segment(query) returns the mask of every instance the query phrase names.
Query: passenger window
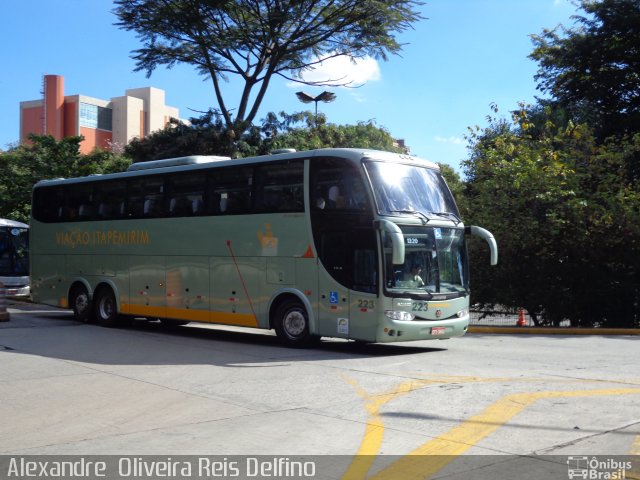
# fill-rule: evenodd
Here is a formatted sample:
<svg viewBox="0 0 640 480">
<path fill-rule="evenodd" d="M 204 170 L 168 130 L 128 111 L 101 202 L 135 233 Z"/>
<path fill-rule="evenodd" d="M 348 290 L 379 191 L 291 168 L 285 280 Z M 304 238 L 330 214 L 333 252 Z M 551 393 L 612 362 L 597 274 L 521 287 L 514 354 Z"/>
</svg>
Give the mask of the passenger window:
<svg viewBox="0 0 640 480">
<path fill-rule="evenodd" d="M 128 184 L 127 201 L 127 217 L 132 218 L 151 218 L 164 216 L 166 213 L 164 198 L 164 177 L 148 177 L 146 178 L 130 180 Z"/>
<path fill-rule="evenodd" d="M 213 172 L 209 175 L 208 210 L 212 213 L 217 215 L 240 214 L 250 213 L 252 206 L 253 168 L 241 166 L 221 169 Z"/>
<path fill-rule="evenodd" d="M 304 211 L 303 179 L 304 169 L 304 164 L 302 160 L 289 162 L 257 166 L 256 176 L 258 184 L 256 196 L 256 212 L 300 212 Z"/>
<path fill-rule="evenodd" d="M 322 210 L 361 211 L 369 209 L 369 204 L 361 173 L 358 169 L 343 159 L 335 158 L 316 159 L 312 162 L 310 198 L 310 204 L 313 209 Z"/>
<path fill-rule="evenodd" d="M 71 221 L 81 221 L 92 220 L 94 213 L 94 207 L 93 184 L 75 185 L 69 190 L 68 203 L 68 214 L 67 219 Z"/>
<path fill-rule="evenodd" d="M 124 218 L 124 212 L 126 185 L 124 181 L 118 181 L 116 182 L 99 182 L 95 184 L 96 210 L 97 219 L 102 220 Z"/>
<path fill-rule="evenodd" d="M 204 206 L 203 202 L 205 187 L 206 177 L 200 173 L 193 173 L 184 175 L 176 175 L 169 178 L 168 183 L 169 209 L 169 216 L 188 216 L 201 215 L 204 211 Z"/>
<path fill-rule="evenodd" d="M 44 222 L 59 222 L 63 221 L 65 214 L 64 189 L 61 187 L 44 187 L 35 189 L 34 196 L 33 215 L 35 219 Z"/>
</svg>

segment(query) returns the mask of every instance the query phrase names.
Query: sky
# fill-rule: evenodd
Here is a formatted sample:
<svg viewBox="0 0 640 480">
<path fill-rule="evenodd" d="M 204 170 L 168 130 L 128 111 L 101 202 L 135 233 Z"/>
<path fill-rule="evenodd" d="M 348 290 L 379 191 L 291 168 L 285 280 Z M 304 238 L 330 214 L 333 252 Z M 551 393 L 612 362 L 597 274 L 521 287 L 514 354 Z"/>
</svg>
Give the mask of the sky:
<svg viewBox="0 0 640 480">
<path fill-rule="evenodd" d="M 350 62 L 327 62 L 308 78 L 336 78 L 350 75 L 357 88 L 328 88 L 293 84 L 278 77 L 273 80 L 257 118 L 258 122 L 269 112 L 313 110 L 313 105 L 301 104 L 294 93 L 303 90 L 314 96 L 327 89 L 338 95 L 334 102 L 317 106 L 332 124 L 355 124 L 372 120 L 395 138 L 404 139 L 412 154 L 436 162 L 447 164 L 460 171 L 462 161 L 468 157 L 468 143 L 465 138 L 469 127 L 487 125 L 486 117 L 493 114 L 491 104 L 498 107 L 500 116 L 509 117 L 509 111 L 516 109 L 519 102 L 533 102 L 542 95 L 536 88 L 534 77 L 538 65 L 527 57 L 533 49 L 530 35 L 561 25 L 573 25 L 572 15 L 579 13 L 571 0 L 429 0 L 419 8 L 424 19 L 397 36 L 403 50 L 386 61 L 366 59 L 354 67 Z M 148 79 L 145 72 L 135 72 L 131 52 L 142 45 L 134 34 L 115 27 L 112 0 L 23 0 L 3 2 L 0 38 L 0 150 L 16 144 L 19 137 L 19 105 L 21 101 L 41 99 L 43 75 L 52 74 L 65 76 L 65 95 L 81 94 L 105 100 L 124 95 L 126 89 L 151 86 L 165 90 L 167 105 L 179 108 L 181 118 L 198 117 L 199 113 L 216 106 L 212 84 L 187 65 L 157 69 Z M 237 104 L 238 81 L 232 78 L 224 87 L 229 106 Z"/>
</svg>

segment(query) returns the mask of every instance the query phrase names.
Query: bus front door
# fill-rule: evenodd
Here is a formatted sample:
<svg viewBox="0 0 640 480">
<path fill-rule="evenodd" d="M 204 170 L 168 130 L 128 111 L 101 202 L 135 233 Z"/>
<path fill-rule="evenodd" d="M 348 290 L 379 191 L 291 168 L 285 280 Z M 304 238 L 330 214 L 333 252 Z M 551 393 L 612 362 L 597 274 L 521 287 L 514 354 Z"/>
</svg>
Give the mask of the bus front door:
<svg viewBox="0 0 640 480">
<path fill-rule="evenodd" d="M 361 228 L 356 225 L 339 232 L 328 232 L 323 234 L 319 254 L 320 259 L 319 278 L 320 296 L 319 307 L 320 331 L 322 335 L 366 341 L 375 341 L 376 329 L 376 315 L 378 306 L 377 289 L 376 235 L 370 228 Z"/>
<path fill-rule="evenodd" d="M 319 254 L 320 260 L 320 266 L 318 270 L 319 299 L 318 326 L 320 335 L 344 338 L 349 338 L 349 290 L 346 285 L 347 281 L 349 255 L 347 236 L 345 232 L 327 232 L 322 235 Z"/>
</svg>

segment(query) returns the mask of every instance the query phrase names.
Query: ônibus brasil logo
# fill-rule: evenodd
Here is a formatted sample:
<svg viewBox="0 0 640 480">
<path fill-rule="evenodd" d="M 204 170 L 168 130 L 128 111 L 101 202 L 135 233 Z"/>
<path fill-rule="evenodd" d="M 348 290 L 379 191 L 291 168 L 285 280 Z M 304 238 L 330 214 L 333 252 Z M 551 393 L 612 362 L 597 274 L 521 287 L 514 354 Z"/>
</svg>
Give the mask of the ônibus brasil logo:
<svg viewBox="0 0 640 480">
<path fill-rule="evenodd" d="M 569 480 L 577 478 L 588 480 L 623 480 L 627 478 L 627 471 L 631 471 L 632 465 L 630 461 L 620 461 L 612 458 L 600 459 L 602 458 L 583 456 L 569 456 L 567 460 Z"/>
</svg>

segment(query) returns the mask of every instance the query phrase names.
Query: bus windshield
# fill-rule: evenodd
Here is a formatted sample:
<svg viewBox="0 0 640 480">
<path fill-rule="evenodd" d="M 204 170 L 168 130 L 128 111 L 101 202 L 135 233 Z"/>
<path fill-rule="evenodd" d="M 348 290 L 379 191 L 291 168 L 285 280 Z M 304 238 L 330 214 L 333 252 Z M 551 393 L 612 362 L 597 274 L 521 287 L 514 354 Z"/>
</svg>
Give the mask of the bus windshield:
<svg viewBox="0 0 640 480">
<path fill-rule="evenodd" d="M 0 226 L 0 276 L 10 277 L 15 276 L 25 276 L 29 275 L 28 253 L 28 228 Z"/>
<path fill-rule="evenodd" d="M 438 171 L 430 168 L 397 163 L 387 163 L 375 161 L 366 161 L 365 167 L 372 183 L 378 213 L 382 215 L 392 215 L 412 213 L 428 215 L 433 214 L 449 214 L 457 220 L 458 211 L 452 196 L 444 180 Z"/>
<path fill-rule="evenodd" d="M 391 238 L 383 232 L 383 242 L 385 254 L 385 285 L 388 292 L 393 295 L 401 295 L 412 294 L 419 297 L 425 296 L 429 298 L 434 294 L 446 294 L 448 298 L 467 294 L 468 285 L 468 271 L 463 229 L 420 226 L 400 226 L 403 233 L 405 244 L 405 264 L 397 265 L 392 263 L 392 251 Z"/>
</svg>

